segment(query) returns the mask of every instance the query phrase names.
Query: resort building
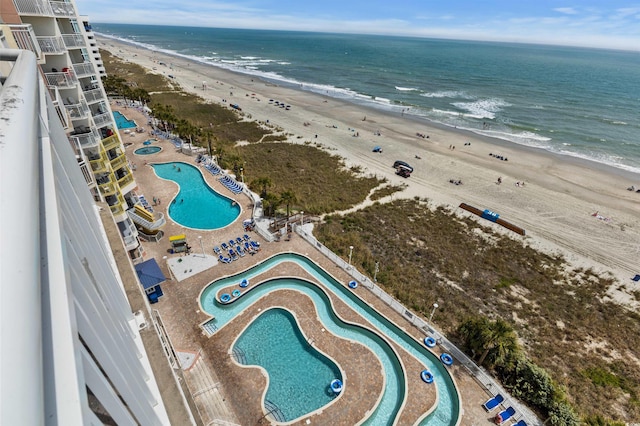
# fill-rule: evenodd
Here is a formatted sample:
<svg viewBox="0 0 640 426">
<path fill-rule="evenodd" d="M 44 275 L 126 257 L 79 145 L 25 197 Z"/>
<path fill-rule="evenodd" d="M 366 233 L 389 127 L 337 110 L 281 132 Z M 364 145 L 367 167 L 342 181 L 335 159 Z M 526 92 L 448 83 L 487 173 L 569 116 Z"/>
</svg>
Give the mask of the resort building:
<svg viewBox="0 0 640 426">
<path fill-rule="evenodd" d="M 77 164 L 95 201 L 107 204 L 117 224 L 130 257 L 135 264 L 143 261 L 143 250 L 140 244 L 138 231 L 127 211 L 140 202 L 133 191 L 136 185 L 105 91 L 100 78 L 105 72 L 88 19 L 78 15 L 74 1 L 22 0 L 1 0 L 0 23 L 6 45 L 11 48 L 30 50 L 34 53 L 61 122 L 76 156 Z M 156 230 L 164 224 L 164 218 L 160 216 L 147 226 Z"/>
</svg>

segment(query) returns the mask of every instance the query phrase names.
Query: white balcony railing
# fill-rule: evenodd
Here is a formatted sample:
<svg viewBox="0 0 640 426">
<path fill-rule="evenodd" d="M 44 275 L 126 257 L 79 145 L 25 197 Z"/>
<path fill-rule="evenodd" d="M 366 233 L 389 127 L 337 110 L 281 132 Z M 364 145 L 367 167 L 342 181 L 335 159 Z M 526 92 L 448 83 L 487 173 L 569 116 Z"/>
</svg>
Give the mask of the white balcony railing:
<svg viewBox="0 0 640 426">
<path fill-rule="evenodd" d="M 84 119 L 88 117 L 90 113 L 90 110 L 88 106 L 85 101 L 81 100 L 81 102 L 76 104 L 65 104 L 65 107 L 69 113 L 72 120 Z"/>
<path fill-rule="evenodd" d="M 14 0 L 14 4 L 17 10 L 19 15 L 53 16 L 53 11 L 51 7 L 48 0 Z"/>
<path fill-rule="evenodd" d="M 91 130 L 84 133 L 78 133 L 70 135 L 69 137 L 72 141 L 72 142 L 76 143 L 83 148 L 97 147 L 100 142 L 100 136 L 96 130 Z"/>
<path fill-rule="evenodd" d="M 43 62 L 44 58 L 35 33 L 31 24 L 9 24 L 7 25 L 0 25 L 0 27 L 8 28 L 17 44 L 18 48 L 32 51 L 36 56 L 39 63 Z"/>
<path fill-rule="evenodd" d="M 77 85 L 78 81 L 74 73 L 70 70 L 63 72 L 55 72 L 45 73 L 46 80 L 49 86 L 54 86 L 60 88 L 71 88 Z"/>
<path fill-rule="evenodd" d="M 61 37 L 57 36 L 38 36 L 37 39 L 39 46 L 43 53 L 50 54 L 63 54 L 66 50 L 65 46 Z"/>
<path fill-rule="evenodd" d="M 108 124 L 113 124 L 113 119 L 110 113 L 103 113 L 102 114 L 98 114 L 93 116 L 94 122 L 97 127 L 102 127 Z"/>
<path fill-rule="evenodd" d="M 90 63 L 87 63 L 73 64 L 73 68 L 77 77 L 80 78 L 92 76 L 96 74 L 95 70 L 92 63 L 88 62 Z"/>
<path fill-rule="evenodd" d="M 79 34 L 63 34 L 62 37 L 64 41 L 64 45 L 68 48 L 75 48 L 86 47 L 86 45 L 85 40 L 83 36 Z"/>
<path fill-rule="evenodd" d="M 50 1 L 51 9 L 53 10 L 53 14 L 58 17 L 76 17 L 76 12 L 73 4 L 68 2 L 60 1 Z"/>
<path fill-rule="evenodd" d="M 83 92 L 86 101 L 90 104 L 101 101 L 105 101 L 105 97 L 102 91 L 98 88 L 94 89 L 91 89 Z"/>
</svg>

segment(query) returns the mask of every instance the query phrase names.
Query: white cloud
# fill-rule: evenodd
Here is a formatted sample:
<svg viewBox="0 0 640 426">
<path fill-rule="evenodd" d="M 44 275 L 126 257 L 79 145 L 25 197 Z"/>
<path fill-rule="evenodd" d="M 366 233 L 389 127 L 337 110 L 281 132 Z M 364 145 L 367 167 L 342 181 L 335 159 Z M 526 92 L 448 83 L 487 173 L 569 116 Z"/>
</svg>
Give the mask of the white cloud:
<svg viewBox="0 0 640 426">
<path fill-rule="evenodd" d="M 579 13 L 574 9 L 576 8 L 568 7 L 561 7 L 559 8 L 554 8 L 553 10 L 559 13 L 570 15 L 575 15 Z"/>
</svg>

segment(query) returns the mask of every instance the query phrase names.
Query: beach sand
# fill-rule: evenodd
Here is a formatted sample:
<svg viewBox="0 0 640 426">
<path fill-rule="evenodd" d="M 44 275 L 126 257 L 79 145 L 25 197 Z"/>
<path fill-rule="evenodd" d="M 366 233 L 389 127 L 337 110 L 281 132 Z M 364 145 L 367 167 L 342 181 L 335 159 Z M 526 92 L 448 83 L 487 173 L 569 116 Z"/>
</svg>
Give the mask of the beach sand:
<svg viewBox="0 0 640 426">
<path fill-rule="evenodd" d="M 562 254 L 573 266 L 591 268 L 602 273 L 609 272 L 621 282 L 611 287 L 609 294 L 612 298 L 635 309 L 640 305 L 626 292 L 632 289 L 631 277 L 639 272 L 640 232 L 638 221 L 640 194 L 625 189 L 632 184 L 640 187 L 640 176 L 600 164 L 484 137 L 405 116 L 362 106 L 262 80 L 254 76 L 237 73 L 152 51 L 100 36 L 100 46 L 122 59 L 136 63 L 156 73 L 173 76 L 172 80 L 184 89 L 212 102 L 239 105 L 247 118 L 268 122 L 293 135 L 289 140 L 294 143 L 314 142 L 344 158 L 348 166 L 359 165 L 365 173 L 388 179 L 391 184 L 407 184 L 408 188 L 394 197 L 425 197 L 435 205 L 449 205 L 457 214 L 469 215 L 456 207 L 463 202 L 483 210 L 489 209 L 500 214 L 501 218 L 526 230 L 525 240 L 534 247 L 549 253 Z M 392 165 L 398 158 L 414 166 L 414 172 L 408 180 L 395 175 Z M 291 105 L 289 110 L 275 106 L 270 99 Z M 376 144 L 384 148 L 382 153 L 371 152 Z M 450 184 L 450 179 L 461 180 L 461 185 Z M 511 232 L 493 224 L 498 232 Z M 496 155 L 507 157 L 508 161 L 497 159 Z"/>
</svg>

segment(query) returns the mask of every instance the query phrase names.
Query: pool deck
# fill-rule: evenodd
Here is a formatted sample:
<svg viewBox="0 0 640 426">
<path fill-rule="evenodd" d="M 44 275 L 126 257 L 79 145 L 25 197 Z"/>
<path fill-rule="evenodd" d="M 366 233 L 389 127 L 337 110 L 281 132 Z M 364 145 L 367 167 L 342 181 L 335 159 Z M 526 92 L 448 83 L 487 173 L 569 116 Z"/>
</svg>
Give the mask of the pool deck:
<svg viewBox="0 0 640 426">
<path fill-rule="evenodd" d="M 210 282 L 249 268 L 277 253 L 294 252 L 308 256 L 345 285 L 351 279 L 344 271 L 294 233 L 290 241 L 266 242 L 253 232 L 246 233 L 261 243 L 261 251 L 229 264 L 217 264 L 201 271 L 194 271 L 162 284 L 164 296 L 151 308 L 158 311 L 174 349 L 178 352 L 196 354 L 184 369 L 184 376 L 193 401 L 198 408 L 194 415 L 204 424 L 221 421 L 237 424 L 270 424 L 263 416 L 261 403 L 266 381 L 258 369 L 236 365 L 229 354 L 233 342 L 252 318 L 271 306 L 282 306 L 294 312 L 302 330 L 317 349 L 331 357 L 345 371 L 345 391 L 321 412 L 303 418 L 294 424 L 333 424 L 339 418 L 341 424 L 357 424 L 375 405 L 382 392 L 382 377 L 379 361 L 369 349 L 358 343 L 347 341 L 322 330 L 312 303 L 308 297 L 292 290 L 278 290 L 262 298 L 209 338 L 199 325 L 210 318 L 201 311 L 198 303 L 200 291 Z M 168 266 L 184 256 L 168 253 L 170 235 L 185 234 L 192 249 L 191 257 L 203 254 L 197 237 L 201 236 L 206 255 L 213 256 L 213 246 L 245 234 L 241 221 L 251 218 L 252 205 L 246 195 L 234 195 L 203 168 L 199 167 L 208 184 L 220 193 L 236 200 L 242 209 L 239 218 L 228 227 L 214 231 L 198 231 L 185 228 L 171 221 L 166 210 L 178 190 L 177 184 L 157 178 L 149 164 L 156 162 L 181 161 L 197 166 L 195 158 L 178 153 L 171 142 L 159 139 L 155 144 L 164 149 L 159 153 L 142 157 L 132 154 L 149 136 L 146 132 L 127 135 L 120 131 L 122 142 L 131 143 L 126 149 L 128 160 L 135 165 L 134 175 L 138 185 L 137 194 L 144 194 L 150 203 L 154 196 L 162 201 L 153 208 L 165 214 L 168 223 L 164 226 L 165 237 L 158 243 L 143 243 L 146 259 L 155 258 L 166 276 L 170 276 Z M 406 399 L 397 425 L 413 424 L 433 407 L 436 397 L 435 386 L 426 384 L 419 378 L 423 365 L 398 345 L 393 343 L 407 372 L 407 389 Z M 475 425 L 492 424 L 493 417 L 482 409 L 481 404 L 490 397 L 461 366 L 455 364 L 450 369 L 461 397 L 461 425 Z M 362 286 L 357 293 L 380 312 L 421 342 L 424 335 Z M 251 284 L 272 276 L 295 276 L 315 281 L 300 267 L 290 262 L 286 262 L 251 280 Z M 339 298 L 330 294 L 336 312 L 342 319 L 368 327 L 372 327 Z M 136 123 L 147 123 L 146 118 L 137 110 L 130 108 L 121 111 Z M 122 109 L 112 104 L 114 110 Z M 436 346 L 435 354 L 440 355 Z"/>
</svg>

